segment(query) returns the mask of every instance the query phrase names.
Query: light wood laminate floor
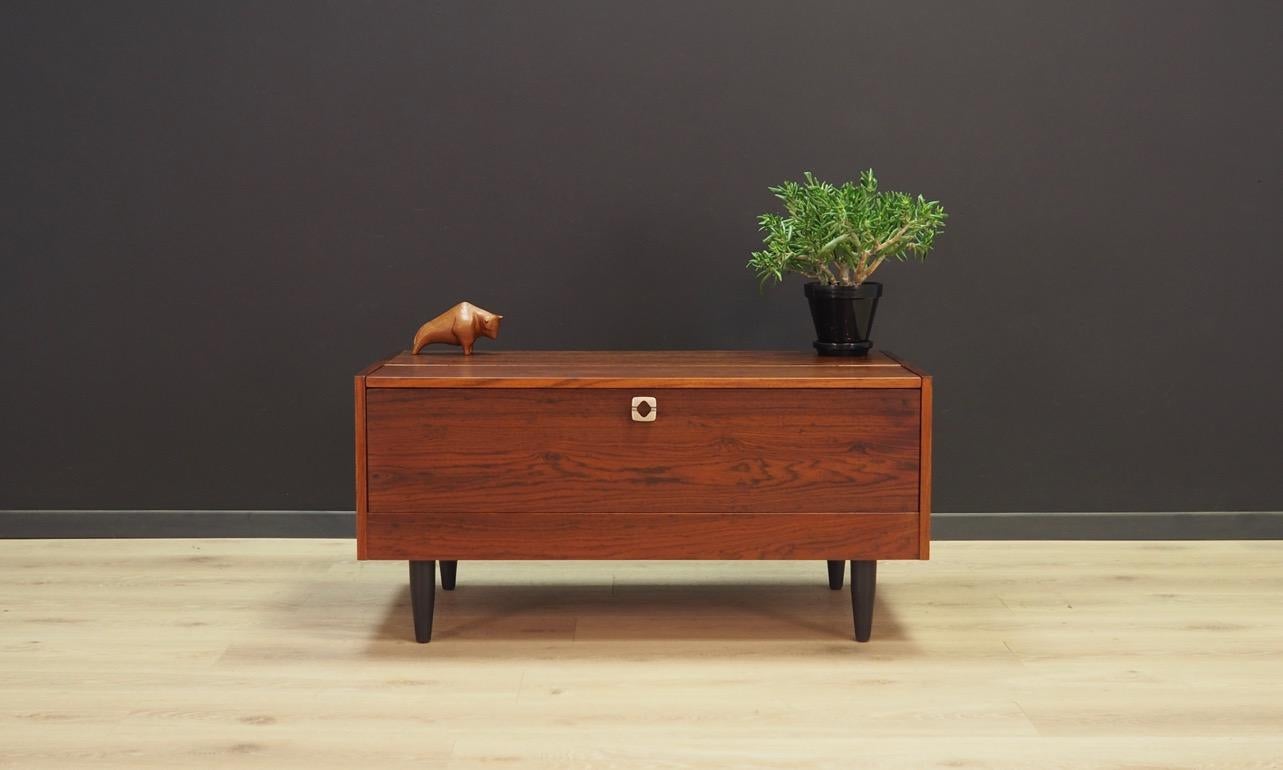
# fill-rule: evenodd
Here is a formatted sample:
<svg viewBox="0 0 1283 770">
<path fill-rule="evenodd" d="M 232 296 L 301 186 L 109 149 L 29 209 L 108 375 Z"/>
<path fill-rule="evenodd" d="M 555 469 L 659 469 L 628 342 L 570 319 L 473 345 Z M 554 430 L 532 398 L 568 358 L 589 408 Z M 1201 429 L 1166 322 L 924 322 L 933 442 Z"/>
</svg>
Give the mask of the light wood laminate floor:
<svg viewBox="0 0 1283 770">
<path fill-rule="evenodd" d="M 0 541 L 0 766 L 19 768 L 353 767 L 530 768 L 925 768 L 1283 768 L 1283 542 L 1155 543 L 936 543 L 931 561 L 882 563 L 873 640 L 864 646 L 852 642 L 849 594 L 828 590 L 824 562 L 460 562 L 458 591 L 439 592 L 434 642 L 420 646 L 411 640 L 406 564 L 356 561 L 349 540 Z"/>
</svg>

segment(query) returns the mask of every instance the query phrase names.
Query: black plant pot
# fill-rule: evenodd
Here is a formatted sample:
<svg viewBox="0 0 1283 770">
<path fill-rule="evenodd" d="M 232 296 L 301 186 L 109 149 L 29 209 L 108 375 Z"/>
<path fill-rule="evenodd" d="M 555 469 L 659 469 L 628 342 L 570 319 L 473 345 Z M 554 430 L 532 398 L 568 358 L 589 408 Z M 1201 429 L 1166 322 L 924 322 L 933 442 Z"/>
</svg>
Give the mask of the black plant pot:
<svg viewBox="0 0 1283 770">
<path fill-rule="evenodd" d="M 820 355 L 837 356 L 865 356 L 873 345 L 869 338 L 882 288 L 880 283 L 867 281 L 857 286 L 848 286 L 811 282 L 805 285 L 805 293 L 808 299 L 818 339 L 813 344 Z"/>
</svg>

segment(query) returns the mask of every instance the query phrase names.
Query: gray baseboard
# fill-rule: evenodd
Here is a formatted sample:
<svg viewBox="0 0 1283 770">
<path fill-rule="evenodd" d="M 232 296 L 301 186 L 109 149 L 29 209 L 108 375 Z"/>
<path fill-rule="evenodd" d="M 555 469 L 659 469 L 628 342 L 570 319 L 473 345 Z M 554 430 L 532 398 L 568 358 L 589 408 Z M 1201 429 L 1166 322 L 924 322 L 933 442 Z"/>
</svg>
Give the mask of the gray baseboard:
<svg viewBox="0 0 1283 770">
<path fill-rule="evenodd" d="M 35 538 L 208 538 L 237 537 L 294 538 L 354 538 L 355 523 L 352 511 L 172 511 L 0 510 L 0 539 Z M 1107 513 L 940 513 L 933 515 L 933 540 L 1204 540 L 1283 539 L 1283 512 L 1131 512 Z"/>
<path fill-rule="evenodd" d="M 169 511 L 20 510 L 16 511 L 0 511 L 0 539 L 26 538 L 355 538 L 355 514 L 351 511 L 219 511 L 191 510 Z"/>
<path fill-rule="evenodd" d="M 1230 540 L 1283 539 L 1283 511 L 1266 512 L 1103 512 L 1075 513 L 942 513 L 933 515 L 932 528 L 934 540 Z"/>
</svg>

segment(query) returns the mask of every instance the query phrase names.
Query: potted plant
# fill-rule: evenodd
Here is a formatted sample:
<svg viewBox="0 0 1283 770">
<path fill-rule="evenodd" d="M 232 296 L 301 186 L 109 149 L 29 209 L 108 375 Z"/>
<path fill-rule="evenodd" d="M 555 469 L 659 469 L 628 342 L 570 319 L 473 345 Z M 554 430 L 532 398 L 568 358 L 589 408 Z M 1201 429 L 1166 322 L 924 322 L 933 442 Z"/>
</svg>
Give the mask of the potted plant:
<svg viewBox="0 0 1283 770">
<path fill-rule="evenodd" d="M 868 338 L 883 285 L 867 280 L 886 259 L 925 258 L 948 217 L 939 203 L 899 192 L 880 191 L 872 168 L 861 174 L 858 182 L 847 182 L 839 186 L 818 180 L 808 171 L 801 182 L 789 181 L 769 190 L 784 203 L 787 215 L 764 213 L 757 219 L 764 236 L 764 250 L 753 252 L 749 264 L 764 285 L 769 278 L 779 282 L 788 271 L 816 279 L 804 285 L 818 338 L 813 344 L 821 355 L 866 355 L 872 344 Z"/>
</svg>

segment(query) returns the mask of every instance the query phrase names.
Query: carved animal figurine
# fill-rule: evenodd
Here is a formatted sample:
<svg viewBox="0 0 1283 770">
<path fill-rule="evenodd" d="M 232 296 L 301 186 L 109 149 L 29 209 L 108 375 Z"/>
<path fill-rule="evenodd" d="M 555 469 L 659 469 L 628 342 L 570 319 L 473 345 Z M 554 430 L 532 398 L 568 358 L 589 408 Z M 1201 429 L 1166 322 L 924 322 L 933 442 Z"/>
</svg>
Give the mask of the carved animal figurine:
<svg viewBox="0 0 1283 770">
<path fill-rule="evenodd" d="M 421 326 L 414 338 L 411 352 L 417 355 L 425 345 L 433 343 L 443 343 L 461 345 L 465 355 L 471 355 L 474 342 L 479 337 L 497 338 L 502 315 L 494 314 L 465 301 L 458 304 Z"/>
</svg>

